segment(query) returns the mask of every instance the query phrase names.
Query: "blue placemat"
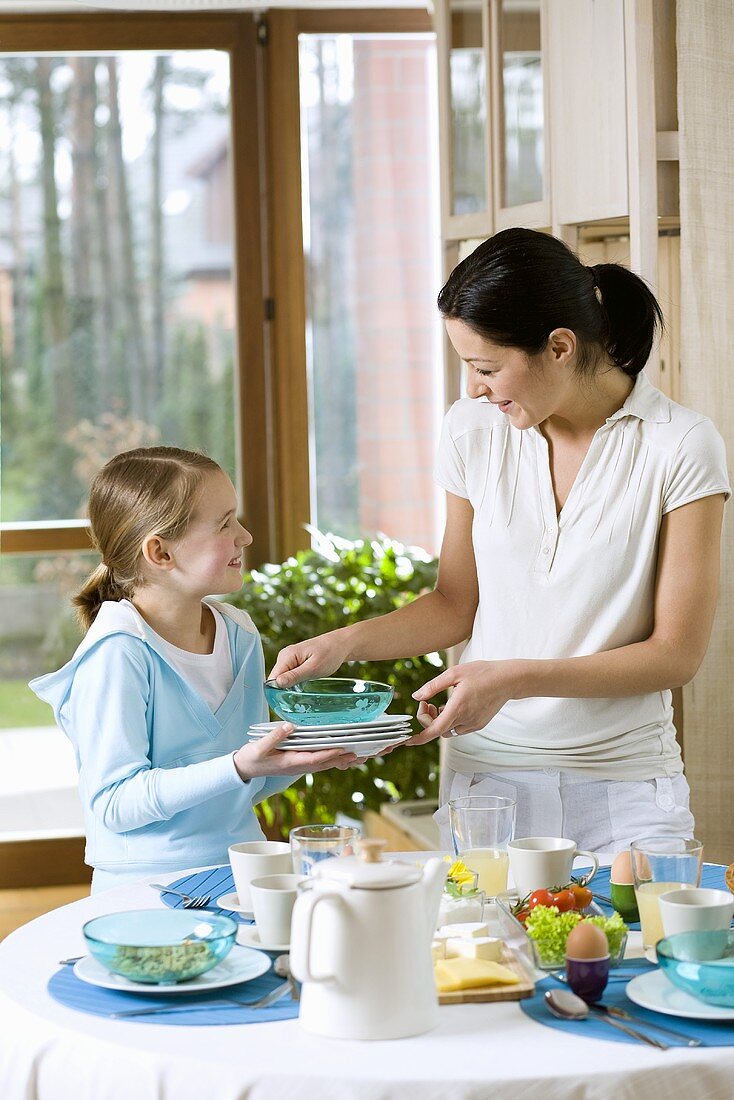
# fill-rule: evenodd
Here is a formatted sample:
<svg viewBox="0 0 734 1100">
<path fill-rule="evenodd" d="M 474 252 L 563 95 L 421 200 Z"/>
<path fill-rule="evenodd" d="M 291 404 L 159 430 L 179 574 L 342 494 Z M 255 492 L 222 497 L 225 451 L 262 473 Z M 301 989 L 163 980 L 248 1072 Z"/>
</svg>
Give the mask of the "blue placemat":
<svg viewBox="0 0 734 1100">
<path fill-rule="evenodd" d="M 639 1021 L 658 1024 L 673 1029 L 690 1038 L 700 1039 L 706 1046 L 734 1046 L 734 1022 L 719 1022 L 694 1020 L 651 1011 L 632 1002 L 624 993 L 630 974 L 614 978 L 613 970 L 602 1001 L 611 1007 L 620 1007 L 636 1016 L 638 1021 L 629 1021 L 629 1026 L 647 1033 L 671 1046 L 685 1047 L 685 1042 L 663 1034 L 652 1028 L 648 1031 Z M 532 1019 L 543 1025 L 565 1033 L 614 1042 L 640 1043 L 615 1028 L 611 1027 L 592 1011 L 586 1019 L 578 1021 L 569 1021 L 558 1019 L 551 1014 L 544 1000 L 545 990 L 555 988 L 569 988 L 566 984 L 549 976 L 537 984 L 534 996 L 518 1002 L 523 1012 Z M 625 968 L 639 964 L 640 973 L 656 969 L 644 960 L 626 960 Z"/>
<path fill-rule="evenodd" d="M 76 977 L 71 966 L 65 966 L 54 974 L 47 985 L 48 992 L 55 1000 L 69 1008 L 101 1017 L 108 1017 L 114 1012 L 151 1007 L 174 1007 L 175 1011 L 157 1015 L 141 1015 L 115 1022 L 202 1026 L 248 1024 L 291 1019 L 298 1016 L 298 1005 L 288 994 L 274 1005 L 264 1009 L 250 1009 L 236 1005 L 215 1007 L 210 1003 L 230 997 L 248 1001 L 263 996 L 284 980 L 272 971 L 250 981 L 206 993 L 159 996 L 121 992 L 88 984 Z"/>
<path fill-rule="evenodd" d="M 703 864 L 700 886 L 704 888 L 725 889 L 724 873 L 726 869 L 723 865 L 709 864 Z M 598 892 L 609 897 L 610 891 L 610 867 L 601 867 L 588 886 L 594 893 Z M 610 905 L 595 898 L 595 902 L 606 912 L 614 912 Z M 577 876 L 591 869 L 574 869 L 573 875 Z M 629 924 L 629 929 L 640 930 L 639 922 Z"/>
<path fill-rule="evenodd" d="M 234 891 L 234 882 L 230 866 L 226 865 L 186 875 L 168 885 L 191 896 L 210 895 L 211 899 L 207 909 L 230 917 L 240 923 L 251 924 L 255 922 L 233 911 L 219 908 L 216 904 L 217 899 Z M 183 899 L 169 893 L 161 893 L 161 899 L 168 907 L 178 909 L 184 906 Z"/>
</svg>

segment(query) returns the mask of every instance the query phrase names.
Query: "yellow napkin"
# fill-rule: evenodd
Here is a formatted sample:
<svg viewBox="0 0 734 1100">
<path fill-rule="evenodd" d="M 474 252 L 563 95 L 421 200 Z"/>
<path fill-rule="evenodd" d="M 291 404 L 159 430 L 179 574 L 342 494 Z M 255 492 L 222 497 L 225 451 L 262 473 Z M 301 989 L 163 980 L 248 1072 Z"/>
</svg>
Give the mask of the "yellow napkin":
<svg viewBox="0 0 734 1100">
<path fill-rule="evenodd" d="M 449 992 L 495 984 L 509 985 L 519 983 L 519 977 L 508 968 L 498 963 L 485 960 L 459 957 L 451 959 L 437 961 L 434 965 L 434 974 L 438 992 Z"/>
</svg>

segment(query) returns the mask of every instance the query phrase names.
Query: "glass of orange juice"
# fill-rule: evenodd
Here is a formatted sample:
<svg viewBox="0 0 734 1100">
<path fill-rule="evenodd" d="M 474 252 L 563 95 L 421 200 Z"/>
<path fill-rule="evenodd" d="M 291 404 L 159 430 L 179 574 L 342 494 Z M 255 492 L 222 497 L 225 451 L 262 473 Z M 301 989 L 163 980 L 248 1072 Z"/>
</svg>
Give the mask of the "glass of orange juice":
<svg viewBox="0 0 734 1100">
<path fill-rule="evenodd" d="M 478 874 L 478 887 L 490 899 L 507 890 L 508 862 L 507 845 L 514 835 L 516 800 L 497 796 L 468 796 L 449 801 L 449 818 L 455 855 L 472 871 Z"/>
<path fill-rule="evenodd" d="M 661 894 L 669 890 L 697 887 L 700 883 L 703 847 L 701 842 L 693 838 L 665 836 L 646 838 L 632 842 L 630 846 L 635 893 L 640 916 L 643 946 L 649 952 L 664 935 L 658 900 Z"/>
</svg>

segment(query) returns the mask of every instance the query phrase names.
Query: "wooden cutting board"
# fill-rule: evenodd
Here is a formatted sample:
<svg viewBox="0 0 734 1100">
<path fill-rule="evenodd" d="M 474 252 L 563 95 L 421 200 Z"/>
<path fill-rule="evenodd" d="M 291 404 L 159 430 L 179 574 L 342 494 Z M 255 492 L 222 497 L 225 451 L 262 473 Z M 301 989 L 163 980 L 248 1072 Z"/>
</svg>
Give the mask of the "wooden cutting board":
<svg viewBox="0 0 734 1100">
<path fill-rule="evenodd" d="M 438 994 L 439 1004 L 484 1003 L 519 1000 L 533 995 L 535 988 L 534 982 L 530 979 L 526 970 L 511 950 L 505 945 L 503 949 L 502 964 L 517 974 L 520 980 L 516 985 L 495 985 L 442 993 Z"/>
</svg>

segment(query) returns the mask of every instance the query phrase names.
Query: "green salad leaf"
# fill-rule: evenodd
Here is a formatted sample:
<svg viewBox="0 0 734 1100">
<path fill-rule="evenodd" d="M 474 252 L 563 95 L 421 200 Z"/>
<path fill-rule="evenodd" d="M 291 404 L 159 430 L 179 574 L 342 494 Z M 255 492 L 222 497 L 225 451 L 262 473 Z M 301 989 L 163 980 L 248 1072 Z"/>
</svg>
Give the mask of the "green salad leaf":
<svg viewBox="0 0 734 1100">
<path fill-rule="evenodd" d="M 571 930 L 583 920 L 596 925 L 605 932 L 609 945 L 610 955 L 614 956 L 618 955 L 627 926 L 616 911 L 611 917 L 598 916 L 584 917 L 577 911 L 560 912 L 555 906 L 537 906 L 528 915 L 525 927 L 528 936 L 535 942 L 540 959 L 544 965 L 562 965 L 565 960 L 566 941 Z"/>
</svg>

